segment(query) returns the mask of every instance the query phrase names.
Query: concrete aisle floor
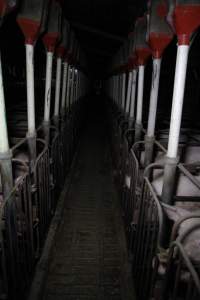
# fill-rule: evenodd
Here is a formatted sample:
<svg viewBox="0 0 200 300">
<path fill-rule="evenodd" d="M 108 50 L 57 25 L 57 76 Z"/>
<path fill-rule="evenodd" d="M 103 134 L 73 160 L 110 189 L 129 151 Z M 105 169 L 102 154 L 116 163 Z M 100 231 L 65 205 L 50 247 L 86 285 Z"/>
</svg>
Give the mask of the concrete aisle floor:
<svg viewBox="0 0 200 300">
<path fill-rule="evenodd" d="M 113 180 L 113 175 L 105 117 L 105 115 L 97 109 L 89 114 L 87 119 L 88 123 L 82 136 L 78 156 L 76 163 L 70 188 L 66 196 L 63 219 L 57 234 L 48 275 L 45 288 L 44 299 L 47 300 L 76 300 L 86 300 L 103 299 L 108 300 L 133 299 L 133 291 L 131 283 L 125 239 L 122 220 L 120 213 L 119 201 Z"/>
</svg>

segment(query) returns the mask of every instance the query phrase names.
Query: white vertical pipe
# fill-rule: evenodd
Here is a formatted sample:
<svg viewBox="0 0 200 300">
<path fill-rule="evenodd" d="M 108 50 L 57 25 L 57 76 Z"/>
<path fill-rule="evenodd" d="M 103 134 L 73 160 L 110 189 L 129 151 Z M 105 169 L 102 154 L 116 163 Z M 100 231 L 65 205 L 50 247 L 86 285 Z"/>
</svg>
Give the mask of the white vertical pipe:
<svg viewBox="0 0 200 300">
<path fill-rule="evenodd" d="M 61 57 L 58 57 L 57 60 L 56 77 L 56 85 L 55 98 L 54 115 L 56 118 L 59 114 L 59 109 L 60 99 L 60 95 L 61 79 L 62 61 Z"/>
<path fill-rule="evenodd" d="M 159 86 L 160 74 L 161 62 L 161 58 L 155 58 L 154 57 L 153 62 L 152 80 L 151 89 L 150 102 L 148 119 L 147 136 L 149 137 L 153 137 L 155 132 L 155 125 L 157 109 L 158 95 Z"/>
<path fill-rule="evenodd" d="M 116 100 L 116 96 L 115 98 L 116 92 L 116 76 L 114 76 L 113 81 L 113 98 L 115 103 L 117 103 Z"/>
<path fill-rule="evenodd" d="M 69 102 L 70 99 L 69 96 L 70 96 L 69 91 L 70 93 L 70 81 L 71 69 L 69 65 L 68 70 L 67 81 L 67 85 L 66 100 L 67 106 L 68 108 L 70 104 L 70 100 Z"/>
<path fill-rule="evenodd" d="M 144 65 L 140 65 L 139 68 L 138 83 L 137 100 L 137 105 L 136 120 L 136 124 L 142 124 L 142 117 L 143 101 L 143 96 L 144 80 Z"/>
<path fill-rule="evenodd" d="M 7 129 L 6 115 L 5 104 L 4 90 L 3 83 L 2 67 L 1 62 L 1 55 L 0 57 L 0 121 L 0 153 L 7 153 L 9 150 L 8 134 Z"/>
<path fill-rule="evenodd" d="M 128 84 L 127 93 L 126 103 L 126 107 L 125 111 L 126 115 L 129 113 L 130 105 L 131 87 L 132 79 L 132 72 L 129 72 Z"/>
<path fill-rule="evenodd" d="M 132 81 L 131 96 L 130 111 L 130 112 L 129 116 L 132 121 L 134 119 L 135 109 L 135 104 L 136 88 L 137 72 L 136 68 L 135 70 L 134 68 L 132 75 Z"/>
<path fill-rule="evenodd" d="M 121 104 L 120 102 L 121 100 L 121 87 L 120 89 L 121 85 L 121 77 L 122 76 L 118 75 L 116 76 L 115 77 L 115 101 L 118 106 L 122 105 Z"/>
<path fill-rule="evenodd" d="M 73 102 L 74 90 L 74 77 L 75 71 L 74 67 L 72 67 L 72 72 L 71 85 L 71 89 L 70 93 L 71 91 L 70 98 L 70 104 L 74 103 Z"/>
<path fill-rule="evenodd" d="M 121 83 L 119 82 L 118 81 L 118 76 L 116 75 L 114 79 L 114 98 L 115 102 L 119 107 L 119 94 L 118 85 Z M 118 97 L 117 95 L 118 92 Z"/>
<path fill-rule="evenodd" d="M 75 101 L 77 101 L 78 97 L 78 92 L 79 78 L 79 73 L 77 69 L 76 78 L 76 89 L 75 96 L 76 94 Z"/>
<path fill-rule="evenodd" d="M 126 73 L 123 73 L 122 78 L 122 109 L 125 110 L 125 106 L 126 96 Z"/>
<path fill-rule="evenodd" d="M 116 76 L 114 76 L 113 79 L 113 100 L 115 103 L 116 104 L 117 104 L 116 95 Z"/>
<path fill-rule="evenodd" d="M 68 63 L 65 61 L 63 65 L 63 76 L 62 91 L 62 96 L 61 109 L 63 113 L 65 109 L 65 103 L 66 91 L 67 79 Z"/>
<path fill-rule="evenodd" d="M 171 116 L 170 127 L 169 135 L 168 148 L 167 156 L 171 158 L 176 158 L 177 156 L 179 139 L 181 122 L 182 115 L 183 101 L 184 97 L 185 83 L 187 67 L 188 56 L 189 50 L 189 45 L 179 45 L 178 47 L 176 63 L 175 76 L 174 85 Z"/>
<path fill-rule="evenodd" d="M 121 83 L 121 77 L 120 75 L 116 75 L 115 78 L 115 101 L 118 106 L 122 104 L 120 102 L 121 100 L 121 87 L 120 89 Z"/>
<path fill-rule="evenodd" d="M 120 83 L 120 79 L 121 77 L 117 75 L 115 78 L 115 101 L 118 106 L 120 102 L 119 101 L 120 94 L 121 90 L 119 92 Z"/>
<path fill-rule="evenodd" d="M 44 120 L 45 122 L 49 122 L 50 118 L 50 114 L 51 98 L 51 90 L 52 72 L 53 56 L 53 52 L 47 51 L 46 71 L 46 76 L 45 93 L 45 101 L 44 116 Z"/>
<path fill-rule="evenodd" d="M 80 75 L 78 70 L 78 79 L 77 92 L 77 101 L 79 98 L 79 93 L 80 79 Z"/>
<path fill-rule="evenodd" d="M 26 48 L 26 66 L 27 86 L 27 103 L 28 123 L 28 135 L 31 136 L 35 136 L 35 100 L 34 81 L 34 66 L 33 62 L 34 56 L 34 46 L 30 44 L 26 44 L 25 46 Z"/>
<path fill-rule="evenodd" d="M 115 78 L 113 75 L 112 82 L 112 97 L 113 101 L 115 101 L 115 97 L 114 99 L 115 93 Z"/>
</svg>

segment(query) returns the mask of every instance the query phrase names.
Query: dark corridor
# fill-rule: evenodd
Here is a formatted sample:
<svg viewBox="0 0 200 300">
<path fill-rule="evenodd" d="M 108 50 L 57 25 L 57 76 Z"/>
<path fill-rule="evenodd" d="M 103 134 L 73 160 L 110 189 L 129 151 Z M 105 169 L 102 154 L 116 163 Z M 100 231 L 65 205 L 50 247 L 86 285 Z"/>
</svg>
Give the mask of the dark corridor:
<svg viewBox="0 0 200 300">
<path fill-rule="evenodd" d="M 44 299 L 58 299 L 62 300 L 67 299 L 86 299 L 90 300 L 97 299 L 111 299 L 115 300 L 126 299 L 133 299 L 133 291 L 131 277 L 124 232 L 122 218 L 120 210 L 119 199 L 114 182 L 114 174 L 112 166 L 106 113 L 102 107 L 105 99 L 92 95 L 88 104 L 87 122 L 82 134 L 75 163 L 72 172 L 69 190 L 63 195 L 65 203 L 62 221 L 59 227 L 52 255 L 44 293 Z"/>
</svg>

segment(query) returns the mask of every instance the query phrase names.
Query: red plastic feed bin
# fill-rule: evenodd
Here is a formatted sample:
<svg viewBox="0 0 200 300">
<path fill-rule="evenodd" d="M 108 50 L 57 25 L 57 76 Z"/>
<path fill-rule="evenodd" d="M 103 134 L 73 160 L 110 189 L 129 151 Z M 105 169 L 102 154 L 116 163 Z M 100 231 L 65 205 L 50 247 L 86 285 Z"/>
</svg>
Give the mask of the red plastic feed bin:
<svg viewBox="0 0 200 300">
<path fill-rule="evenodd" d="M 166 4 L 164 0 L 152 0 L 150 10 L 149 27 L 149 31 L 148 42 L 150 47 L 152 51 L 152 54 L 154 58 L 159 58 L 162 56 L 163 52 L 173 38 L 173 33 L 171 29 L 169 24 L 166 21 L 167 12 L 167 8 Z"/>
<path fill-rule="evenodd" d="M 17 21 L 25 37 L 25 40 L 26 44 L 34 44 L 40 32 L 40 29 L 42 21 L 43 14 L 44 4 L 45 1 L 39 0 L 33 0 L 35 1 L 29 0 L 25 0 L 27 1 L 23 1 L 20 10 L 19 14 L 17 18 Z"/>
<path fill-rule="evenodd" d="M 64 46 L 61 44 L 57 46 L 59 47 L 56 48 L 56 53 L 57 57 L 63 58 L 65 54 L 66 50 Z"/>
<path fill-rule="evenodd" d="M 198 0 L 188 0 L 180 1 L 180 0 L 175 2 L 175 6 L 173 16 L 174 26 L 178 37 L 178 41 L 179 45 L 188 45 L 190 41 L 191 34 L 200 26 L 200 1 Z"/>
<path fill-rule="evenodd" d="M 45 34 L 45 36 L 43 38 L 44 45 L 46 46 L 47 51 L 52 52 L 54 52 L 54 50 L 56 46 L 57 42 L 59 38 L 59 32 L 53 32 Z"/>
<path fill-rule="evenodd" d="M 145 65 L 148 59 L 151 55 L 151 50 L 148 45 L 146 41 L 147 27 L 147 20 L 146 16 L 143 17 L 138 19 L 135 26 L 135 52 L 137 57 L 138 65 Z"/>
<path fill-rule="evenodd" d="M 64 19 L 62 23 L 61 38 L 60 42 L 57 47 L 56 49 L 56 53 L 57 57 L 59 57 L 63 58 L 65 56 L 67 49 L 69 38 L 69 32 L 70 30 L 68 22 Z"/>
<path fill-rule="evenodd" d="M 43 41 L 47 49 L 47 51 L 54 52 L 55 48 L 60 36 L 61 14 L 61 8 L 58 2 L 54 0 L 54 1 L 51 2 L 50 10 L 47 25 L 47 31 L 43 38 Z"/>
<path fill-rule="evenodd" d="M 137 56 L 134 54 L 133 54 L 129 57 L 128 62 L 128 70 L 130 71 L 137 67 Z"/>
<path fill-rule="evenodd" d="M 152 53 L 150 49 L 151 48 L 146 47 L 148 48 L 137 48 L 136 51 L 138 65 L 145 65 L 147 62 Z"/>
</svg>

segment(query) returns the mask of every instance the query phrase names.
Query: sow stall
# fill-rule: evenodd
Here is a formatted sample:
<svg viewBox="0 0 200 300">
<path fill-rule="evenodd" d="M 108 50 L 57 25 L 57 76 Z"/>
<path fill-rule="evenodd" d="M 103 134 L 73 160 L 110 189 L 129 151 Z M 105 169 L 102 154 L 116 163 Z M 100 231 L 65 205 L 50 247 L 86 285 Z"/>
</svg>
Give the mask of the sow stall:
<svg viewBox="0 0 200 300">
<path fill-rule="evenodd" d="M 151 298 L 160 299 L 198 299 L 200 289 L 198 252 L 193 249 L 198 249 L 199 237 L 199 189 L 200 185 L 199 176 L 199 149 L 198 130 L 181 129 L 181 121 L 189 46 L 194 35 L 199 26 L 199 1 L 150 1 L 147 13 L 148 17 L 148 25 L 144 40 L 149 43 L 153 58 L 152 79 L 147 130 L 142 141 L 140 125 L 140 138 L 135 134 L 135 144 L 132 139 L 135 130 L 139 132 L 138 125 L 133 129 L 129 127 L 127 131 L 115 125 L 111 127 L 111 132 L 120 138 L 113 140 L 113 149 L 118 148 L 118 172 L 122 177 L 120 181 L 121 199 L 129 249 L 133 267 L 133 273 L 136 284 L 137 293 L 140 299 L 147 299 Z M 157 110 L 160 65 L 163 52 L 172 39 L 174 34 L 178 37 L 178 44 L 170 127 L 165 142 L 156 140 L 155 126 Z M 118 106 L 117 97 L 115 93 L 115 78 L 111 77 L 107 82 L 107 88 L 108 94 L 115 102 L 114 106 Z M 141 102 L 138 97 L 135 124 L 141 124 Z M 137 89 L 139 96 L 143 92 L 141 75 Z M 128 79 L 127 94 L 130 98 L 130 83 Z M 121 118 L 127 118 L 128 108 L 124 116 L 122 112 Z M 137 30 L 135 30 L 135 45 L 137 40 Z M 170 275 L 173 269 L 174 277 Z M 114 120 L 117 114 L 113 114 Z M 128 103 L 127 108 L 132 104 Z M 132 62 L 133 57 L 128 62 Z"/>
<path fill-rule="evenodd" d="M 13 128 L 12 145 L 8 146 L 10 138 L 8 135 L 5 108 L 5 100 L 3 86 L 3 77 L 1 72 L 2 87 L 0 101 L 1 126 L 0 151 L 1 223 L 0 229 L 1 237 L 1 252 L 0 293 L 2 298 L 17 299 L 25 296 L 31 282 L 36 262 L 40 256 L 51 219 L 55 211 L 56 205 L 64 180 L 73 158 L 78 141 L 81 116 L 77 117 L 80 112 L 81 101 L 86 92 L 86 79 L 81 70 L 85 62 L 78 61 L 77 51 L 74 46 L 70 46 L 69 39 L 69 30 L 63 25 L 67 23 L 63 16 L 61 25 L 61 5 L 56 1 L 20 1 L 19 8 L 16 1 L 2 1 L 0 4 L 2 21 L 4 16 L 17 7 L 17 22 L 25 37 L 26 67 L 27 111 L 21 103 L 15 108 L 24 124 L 24 130 L 28 130 L 25 137 L 25 131 L 19 131 L 23 125 L 20 121 L 17 128 Z M 50 113 L 52 80 L 53 52 L 59 53 L 63 43 L 64 45 L 63 53 L 67 58 L 70 53 L 70 67 L 76 71 L 76 77 L 66 82 L 70 84 L 71 94 L 70 110 L 66 118 L 66 112 L 69 107 L 61 107 L 60 95 L 57 95 L 57 121 L 54 126 L 55 119 Z M 47 63 L 44 119 L 39 127 L 36 127 L 34 61 L 34 49 L 37 41 L 42 34 L 47 51 Z M 64 94 L 65 104 L 69 100 L 69 95 Z M 66 145 L 66 138 L 73 136 L 73 140 L 69 138 Z M 68 165 L 63 163 L 68 160 Z M 65 28 L 61 32 L 61 26 Z M 73 142 L 73 146 L 69 144 Z"/>
</svg>

